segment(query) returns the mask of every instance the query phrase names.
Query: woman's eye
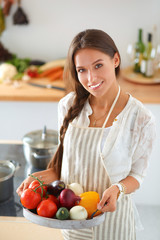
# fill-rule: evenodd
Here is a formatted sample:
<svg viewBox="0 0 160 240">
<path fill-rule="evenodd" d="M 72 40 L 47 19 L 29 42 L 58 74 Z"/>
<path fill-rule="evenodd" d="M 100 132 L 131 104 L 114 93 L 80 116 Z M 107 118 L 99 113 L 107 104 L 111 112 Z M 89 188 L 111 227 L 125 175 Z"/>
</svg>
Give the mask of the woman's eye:
<svg viewBox="0 0 160 240">
<path fill-rule="evenodd" d="M 78 73 L 80 73 L 84 72 L 84 69 L 78 69 Z"/>
<path fill-rule="evenodd" d="M 102 64 L 97 64 L 95 67 L 96 69 L 102 67 Z"/>
</svg>

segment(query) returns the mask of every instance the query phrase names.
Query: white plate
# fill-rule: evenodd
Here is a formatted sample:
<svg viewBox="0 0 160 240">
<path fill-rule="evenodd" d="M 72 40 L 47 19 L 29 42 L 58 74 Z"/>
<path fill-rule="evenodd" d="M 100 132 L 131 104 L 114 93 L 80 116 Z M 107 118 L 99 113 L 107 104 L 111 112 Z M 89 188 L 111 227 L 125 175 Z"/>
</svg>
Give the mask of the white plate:
<svg viewBox="0 0 160 240">
<path fill-rule="evenodd" d="M 105 219 L 105 214 L 103 213 L 97 216 L 92 219 L 84 220 L 58 220 L 58 219 L 42 217 L 34 213 L 27 209 L 23 208 L 23 213 L 24 217 L 33 223 L 44 226 L 52 228 L 63 229 L 79 229 L 90 228 L 98 225 L 102 223 Z"/>
</svg>

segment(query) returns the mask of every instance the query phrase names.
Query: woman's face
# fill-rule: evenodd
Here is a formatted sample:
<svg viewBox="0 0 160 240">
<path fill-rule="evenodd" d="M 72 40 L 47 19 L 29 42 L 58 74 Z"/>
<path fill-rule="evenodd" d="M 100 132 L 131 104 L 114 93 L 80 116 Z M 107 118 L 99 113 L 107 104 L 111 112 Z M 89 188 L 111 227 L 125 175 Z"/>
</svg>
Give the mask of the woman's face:
<svg viewBox="0 0 160 240">
<path fill-rule="evenodd" d="M 80 82 L 86 90 L 96 97 L 100 97 L 104 95 L 116 81 L 115 69 L 119 64 L 119 57 L 117 53 L 115 55 L 112 60 L 109 55 L 108 55 L 100 51 L 93 49 L 85 48 L 87 49 L 82 49 L 77 51 L 74 58 L 74 61 L 78 77 L 78 78 Z"/>
</svg>

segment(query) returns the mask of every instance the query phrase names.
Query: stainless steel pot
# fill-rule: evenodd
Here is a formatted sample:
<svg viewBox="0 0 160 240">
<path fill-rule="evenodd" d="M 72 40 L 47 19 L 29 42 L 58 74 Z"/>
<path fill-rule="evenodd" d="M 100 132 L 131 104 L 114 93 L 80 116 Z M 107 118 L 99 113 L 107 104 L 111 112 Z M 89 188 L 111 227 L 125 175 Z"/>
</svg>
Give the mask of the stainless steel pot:
<svg viewBox="0 0 160 240">
<path fill-rule="evenodd" d="M 0 202 L 2 202 L 8 200 L 11 196 L 12 198 L 13 192 L 13 179 L 15 171 L 20 167 L 20 164 L 14 161 L 10 160 L 0 160 Z"/>
<path fill-rule="evenodd" d="M 27 162 L 28 163 L 35 168 L 40 169 L 46 169 L 47 166 L 49 162 L 52 158 L 57 149 L 58 143 L 58 132 L 54 130 L 49 130 L 45 128 L 42 130 L 33 131 L 31 132 L 26 134 L 23 138 L 23 149 L 25 158 Z"/>
</svg>

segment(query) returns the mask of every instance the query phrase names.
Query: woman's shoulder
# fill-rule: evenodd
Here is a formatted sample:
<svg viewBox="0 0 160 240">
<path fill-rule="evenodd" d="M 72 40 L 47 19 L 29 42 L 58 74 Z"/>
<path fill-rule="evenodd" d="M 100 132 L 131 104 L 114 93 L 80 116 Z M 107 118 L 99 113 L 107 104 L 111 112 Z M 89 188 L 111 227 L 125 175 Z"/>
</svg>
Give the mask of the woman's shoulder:
<svg viewBox="0 0 160 240">
<path fill-rule="evenodd" d="M 59 101 L 58 106 L 58 120 L 59 130 L 61 126 L 62 126 L 63 122 L 64 119 L 67 114 L 67 113 L 69 109 L 72 105 L 74 100 L 75 94 L 76 93 L 72 92 L 69 93 Z"/>
<path fill-rule="evenodd" d="M 67 107 L 68 108 L 72 105 L 75 97 L 75 92 L 71 92 L 69 93 L 65 96 L 59 101 L 59 106 L 62 106 L 60 107 L 65 106 L 65 109 Z"/>
<path fill-rule="evenodd" d="M 141 119 L 139 118 L 143 119 L 144 122 L 155 121 L 155 118 L 151 111 L 139 100 L 130 95 L 130 99 L 131 111 L 133 111 L 133 112 L 137 117 L 138 115 L 138 119 Z"/>
</svg>

